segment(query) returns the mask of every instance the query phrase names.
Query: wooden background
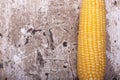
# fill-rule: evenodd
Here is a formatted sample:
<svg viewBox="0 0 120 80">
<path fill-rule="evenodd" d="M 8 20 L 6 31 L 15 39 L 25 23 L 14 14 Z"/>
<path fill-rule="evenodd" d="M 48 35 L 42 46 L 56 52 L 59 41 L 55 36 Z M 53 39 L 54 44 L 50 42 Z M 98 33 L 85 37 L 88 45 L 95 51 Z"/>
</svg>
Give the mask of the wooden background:
<svg viewBox="0 0 120 80">
<path fill-rule="evenodd" d="M 77 45 L 77 41 L 78 23 L 81 0 L 0 0 L 0 80 L 77 80 L 76 69 L 76 63 Z M 106 49 L 107 55 L 107 64 L 105 80 L 119 80 L 120 78 L 120 0 L 106 0 L 107 20 L 107 51 Z"/>
</svg>

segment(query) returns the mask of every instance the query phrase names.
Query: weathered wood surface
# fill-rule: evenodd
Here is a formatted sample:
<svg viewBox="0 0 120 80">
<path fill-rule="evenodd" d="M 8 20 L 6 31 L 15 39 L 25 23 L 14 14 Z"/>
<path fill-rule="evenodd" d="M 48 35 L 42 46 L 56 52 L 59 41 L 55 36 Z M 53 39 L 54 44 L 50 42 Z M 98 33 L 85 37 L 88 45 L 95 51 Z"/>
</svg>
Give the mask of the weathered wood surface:
<svg viewBox="0 0 120 80">
<path fill-rule="evenodd" d="M 107 18 L 106 16 L 107 20 L 107 30 L 106 28 L 107 32 L 107 51 L 106 49 L 107 53 L 107 63 L 106 72 L 106 76 L 105 80 L 120 80 L 120 0 L 106 0 Z"/>
<path fill-rule="evenodd" d="M 76 65 L 77 43 L 78 21 L 81 0 L 0 0 L 0 80 L 4 79 L 7 80 L 77 80 L 76 71 Z M 120 0 L 106 0 L 107 18 L 107 66 L 105 80 L 116 80 L 120 79 L 120 24 Z"/>
<path fill-rule="evenodd" d="M 76 79 L 76 57 L 77 49 L 76 51 L 77 41 L 78 19 L 80 1 L 76 0 L 0 0 L 0 61 L 1 59 L 0 64 L 4 66 L 3 67 L 2 72 L 4 72 L 3 76 L 8 80 L 71 80 Z"/>
</svg>

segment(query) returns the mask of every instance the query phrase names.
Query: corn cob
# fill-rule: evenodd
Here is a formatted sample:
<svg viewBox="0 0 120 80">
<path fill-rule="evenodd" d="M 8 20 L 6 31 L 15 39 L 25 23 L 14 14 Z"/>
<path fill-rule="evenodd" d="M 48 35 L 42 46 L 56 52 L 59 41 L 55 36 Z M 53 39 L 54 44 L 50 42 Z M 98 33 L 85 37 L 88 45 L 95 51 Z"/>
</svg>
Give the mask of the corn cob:
<svg viewBox="0 0 120 80">
<path fill-rule="evenodd" d="M 106 30 L 105 28 L 106 24 L 106 20 L 105 1 L 103 0 L 82 0 L 82 4 L 80 12 L 79 28 L 78 39 L 78 46 L 77 63 L 77 68 L 78 78 L 81 80 L 103 80 L 105 71 L 106 56 L 105 51 L 106 53 L 106 41 L 105 43 L 106 35 Z"/>
</svg>

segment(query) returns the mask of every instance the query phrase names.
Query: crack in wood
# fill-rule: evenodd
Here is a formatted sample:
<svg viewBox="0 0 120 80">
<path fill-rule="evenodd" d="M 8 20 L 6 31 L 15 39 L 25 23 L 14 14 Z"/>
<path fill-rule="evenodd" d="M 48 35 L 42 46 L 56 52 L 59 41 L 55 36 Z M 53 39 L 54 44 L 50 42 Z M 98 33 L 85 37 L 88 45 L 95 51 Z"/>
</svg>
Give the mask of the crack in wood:
<svg viewBox="0 0 120 80">
<path fill-rule="evenodd" d="M 40 29 L 36 29 L 38 30 L 33 29 L 35 30 L 32 30 L 33 35 L 37 32 L 43 31 Z"/>
<path fill-rule="evenodd" d="M 53 35 L 51 29 L 49 29 L 50 37 L 50 47 L 53 51 L 55 47 L 54 48 L 54 44 Z"/>
<path fill-rule="evenodd" d="M 1 32 L 0 35 L 1 39 L 3 36 L 3 34 Z"/>
<path fill-rule="evenodd" d="M 25 42 L 25 46 L 28 42 L 29 44 L 29 37 L 27 37 Z"/>
<path fill-rule="evenodd" d="M 39 51 L 37 49 L 37 60 L 41 67 L 44 67 L 44 62 L 45 64 L 43 57 Z"/>
<path fill-rule="evenodd" d="M 0 63 L 0 68 L 3 68 L 3 63 Z"/>
</svg>

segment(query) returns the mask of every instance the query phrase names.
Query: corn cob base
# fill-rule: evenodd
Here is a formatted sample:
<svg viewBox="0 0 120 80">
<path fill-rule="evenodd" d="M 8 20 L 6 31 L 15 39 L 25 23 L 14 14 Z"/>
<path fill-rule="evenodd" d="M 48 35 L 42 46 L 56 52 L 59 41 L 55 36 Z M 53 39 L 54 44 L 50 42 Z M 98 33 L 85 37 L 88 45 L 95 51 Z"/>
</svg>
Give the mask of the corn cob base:
<svg viewBox="0 0 120 80">
<path fill-rule="evenodd" d="M 106 15 L 105 8 L 105 4 L 104 0 L 82 0 L 82 6 L 80 12 L 80 23 L 79 27 L 78 44 L 77 65 L 78 76 L 80 80 L 103 80 L 105 71 L 106 55 L 105 56 L 106 48 L 106 44 L 105 40 L 106 34 L 105 28 L 106 24 L 106 20 L 105 13 Z"/>
</svg>

